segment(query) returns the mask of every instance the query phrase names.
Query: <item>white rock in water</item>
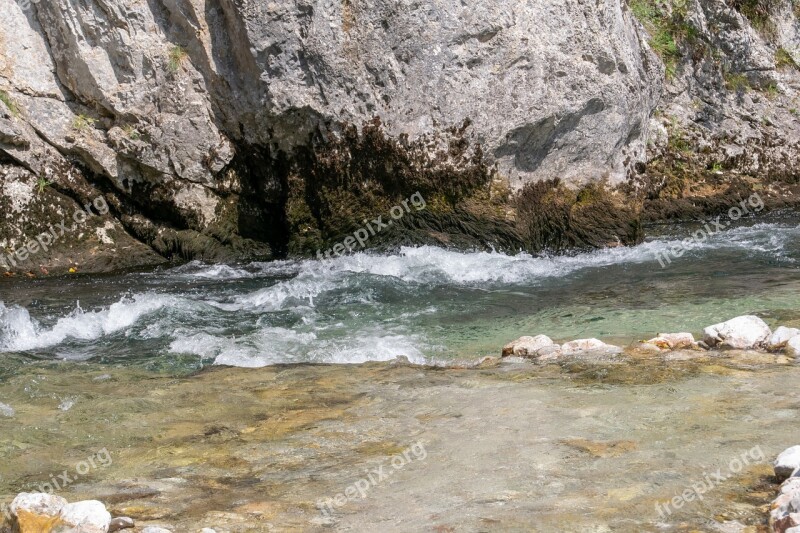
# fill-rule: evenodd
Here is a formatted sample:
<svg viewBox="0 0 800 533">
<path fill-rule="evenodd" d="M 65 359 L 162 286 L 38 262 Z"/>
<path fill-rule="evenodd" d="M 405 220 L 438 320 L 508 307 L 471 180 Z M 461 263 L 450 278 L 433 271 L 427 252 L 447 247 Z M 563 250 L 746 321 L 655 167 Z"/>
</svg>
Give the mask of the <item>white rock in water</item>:
<svg viewBox="0 0 800 533">
<path fill-rule="evenodd" d="M 534 337 L 528 336 L 524 336 L 506 345 L 503 349 L 503 356 L 532 357 L 537 356 L 539 351 L 545 348 L 557 347 L 553 341 L 545 335 L 539 335 Z"/>
<path fill-rule="evenodd" d="M 209 528 L 202 528 L 199 533 L 215 533 L 217 532 L 213 529 Z"/>
<path fill-rule="evenodd" d="M 15 411 L 11 406 L 4 403 L 0 402 L 0 416 L 11 417 L 15 416 Z"/>
<path fill-rule="evenodd" d="M 61 509 L 60 516 L 61 520 L 67 524 L 76 528 L 76 531 L 82 533 L 107 533 L 111 520 L 111 516 L 104 504 L 96 500 L 88 500 L 67 504 Z"/>
<path fill-rule="evenodd" d="M 789 340 L 794 337 L 800 335 L 800 330 L 795 328 L 788 328 L 780 325 L 775 331 L 768 342 L 768 349 L 773 350 L 778 350 L 784 347 Z"/>
<path fill-rule="evenodd" d="M 44 493 L 20 493 L 15 497 L 10 506 L 11 514 L 17 518 L 20 511 L 24 511 L 39 516 L 44 516 L 53 517 L 58 516 L 64 506 L 68 504 L 67 500 L 62 497 L 56 495 Z"/>
<path fill-rule="evenodd" d="M 800 335 L 793 337 L 787 341 L 785 348 L 785 352 L 789 355 L 795 357 L 800 357 Z"/>
<path fill-rule="evenodd" d="M 770 328 L 763 320 L 756 316 L 741 316 L 728 321 L 704 328 L 704 340 L 709 346 L 736 349 L 752 349 L 764 346 L 772 334 Z"/>
<path fill-rule="evenodd" d="M 778 456 L 774 463 L 774 471 L 777 478 L 782 481 L 783 480 L 790 477 L 800 466 L 800 444 L 787 449 Z"/>
<path fill-rule="evenodd" d="M 579 354 L 585 352 L 603 352 L 607 354 L 617 354 L 623 351 L 622 349 L 616 346 L 607 344 L 597 339 L 591 338 L 593 339 L 581 339 L 568 342 L 562 345 L 561 349 L 561 353 L 566 356 Z"/>
<path fill-rule="evenodd" d="M 158 526 L 147 526 L 140 531 L 140 533 L 173 533 L 169 530 Z"/>
</svg>

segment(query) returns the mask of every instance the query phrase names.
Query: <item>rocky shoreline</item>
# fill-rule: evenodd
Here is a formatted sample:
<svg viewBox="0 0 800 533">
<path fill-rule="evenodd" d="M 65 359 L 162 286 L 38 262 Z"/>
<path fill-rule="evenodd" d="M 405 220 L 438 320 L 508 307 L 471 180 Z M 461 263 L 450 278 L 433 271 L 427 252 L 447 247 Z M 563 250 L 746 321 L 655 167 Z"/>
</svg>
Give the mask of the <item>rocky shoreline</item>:
<svg viewBox="0 0 800 533">
<path fill-rule="evenodd" d="M 779 326 L 774 332 L 760 317 L 750 315 L 737 317 L 728 321 L 705 327 L 702 340 L 695 340 L 693 334 L 688 332 L 659 334 L 654 338 L 633 344 L 626 349 L 605 343 L 597 339 L 580 339 L 567 342 L 561 345 L 557 344 L 546 335 L 524 336 L 506 345 L 502 351 L 502 358 L 512 357 L 523 358 L 539 363 L 547 363 L 579 358 L 585 360 L 608 361 L 623 353 L 633 354 L 652 353 L 669 355 L 673 359 L 680 356 L 691 358 L 693 353 L 699 355 L 705 352 L 718 352 L 726 350 L 736 350 L 767 354 L 776 354 L 776 361 L 784 363 L 789 361 L 787 357 L 800 358 L 800 329 Z"/>
</svg>

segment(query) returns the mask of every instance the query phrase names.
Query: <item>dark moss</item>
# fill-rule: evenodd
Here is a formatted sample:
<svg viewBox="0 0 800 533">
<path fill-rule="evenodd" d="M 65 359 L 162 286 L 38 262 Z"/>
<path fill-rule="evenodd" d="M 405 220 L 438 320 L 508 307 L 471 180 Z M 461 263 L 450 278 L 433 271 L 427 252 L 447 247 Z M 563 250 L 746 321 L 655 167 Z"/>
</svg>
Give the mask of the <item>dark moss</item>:
<svg viewBox="0 0 800 533">
<path fill-rule="evenodd" d="M 566 187 L 557 179 L 527 184 L 516 200 L 519 225 L 527 250 L 561 252 L 571 249 L 586 249 L 620 245 L 633 245 L 641 242 L 644 238 L 638 210 L 626 204 L 623 198 L 618 199 L 602 184 L 590 183 L 575 191 Z"/>
</svg>

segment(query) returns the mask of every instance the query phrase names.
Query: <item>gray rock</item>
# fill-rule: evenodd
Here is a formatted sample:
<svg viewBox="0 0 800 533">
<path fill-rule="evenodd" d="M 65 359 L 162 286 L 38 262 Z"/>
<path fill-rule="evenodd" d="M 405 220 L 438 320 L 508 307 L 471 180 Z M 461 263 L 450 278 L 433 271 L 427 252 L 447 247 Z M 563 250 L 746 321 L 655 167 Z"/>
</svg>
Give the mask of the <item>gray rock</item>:
<svg viewBox="0 0 800 533">
<path fill-rule="evenodd" d="M 135 527 L 135 523 L 133 519 L 128 517 L 118 517 L 112 519 L 109 525 L 108 533 L 112 533 L 116 531 L 127 529 Z"/>
</svg>

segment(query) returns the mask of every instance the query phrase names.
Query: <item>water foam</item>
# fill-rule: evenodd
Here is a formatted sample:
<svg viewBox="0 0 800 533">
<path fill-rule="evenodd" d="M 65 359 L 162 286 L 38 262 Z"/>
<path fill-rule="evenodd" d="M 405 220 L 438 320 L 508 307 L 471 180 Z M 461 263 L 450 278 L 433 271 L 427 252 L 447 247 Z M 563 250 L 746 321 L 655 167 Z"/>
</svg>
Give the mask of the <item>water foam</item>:
<svg viewBox="0 0 800 533">
<path fill-rule="evenodd" d="M 17 306 L 7 307 L 0 301 L 0 349 L 7 351 L 26 351 L 50 347 L 60 344 L 68 339 L 85 340 L 95 340 L 107 335 L 121 331 L 131 326 L 142 317 L 175 303 L 174 296 L 154 294 L 139 294 L 129 298 L 124 298 L 103 310 L 93 311 L 84 311 L 79 305 L 68 315 L 59 319 L 51 328 L 43 327 L 40 322 L 31 317 L 27 309 Z"/>
</svg>

